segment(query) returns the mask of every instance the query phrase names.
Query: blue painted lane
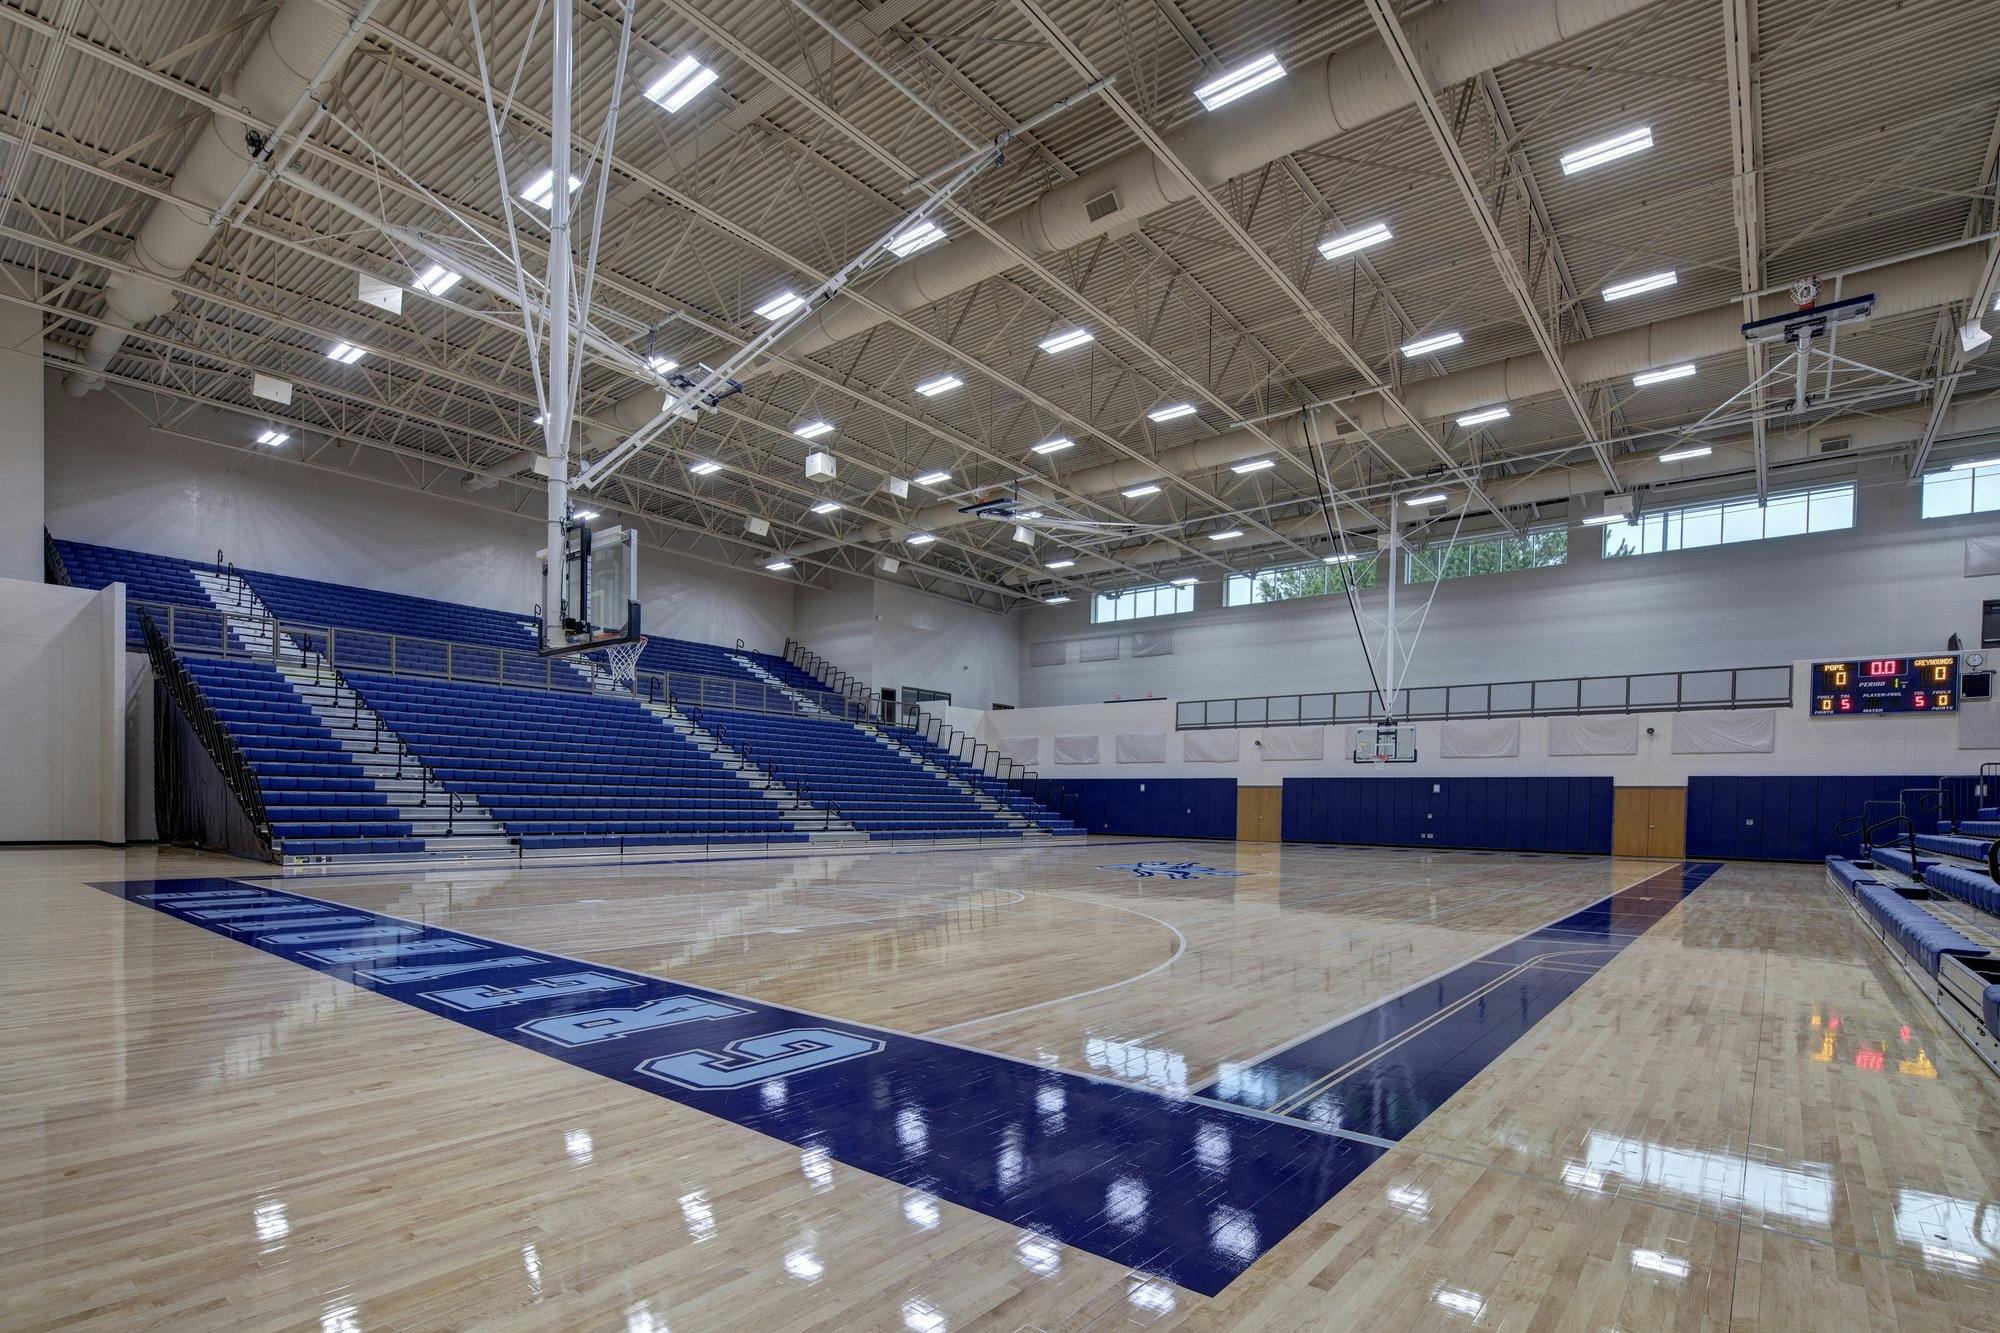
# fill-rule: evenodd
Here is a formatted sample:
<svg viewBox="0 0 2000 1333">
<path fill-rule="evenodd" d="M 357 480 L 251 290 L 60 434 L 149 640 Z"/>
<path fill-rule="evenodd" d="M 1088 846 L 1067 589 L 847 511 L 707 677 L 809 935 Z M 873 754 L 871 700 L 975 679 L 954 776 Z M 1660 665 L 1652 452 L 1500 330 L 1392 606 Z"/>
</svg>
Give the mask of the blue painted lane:
<svg viewBox="0 0 2000 1333">
<path fill-rule="evenodd" d="M 1250 1064 L 1223 1064 L 1216 1082 L 1196 1095 L 1306 1121 L 1319 1126 L 1398 1142 L 1720 868 L 1713 864 L 1685 864 L 1624 889 L 1365 1011 Z"/>
<path fill-rule="evenodd" d="M 838 1162 L 1213 1296 L 1382 1155 L 1379 1147 L 1210 1103 L 1190 1101 L 574 959 L 227 879 L 183 879 L 99 884 L 110 894 L 429 1013 L 792 1144 L 809 1187 L 830 1186 Z"/>
</svg>

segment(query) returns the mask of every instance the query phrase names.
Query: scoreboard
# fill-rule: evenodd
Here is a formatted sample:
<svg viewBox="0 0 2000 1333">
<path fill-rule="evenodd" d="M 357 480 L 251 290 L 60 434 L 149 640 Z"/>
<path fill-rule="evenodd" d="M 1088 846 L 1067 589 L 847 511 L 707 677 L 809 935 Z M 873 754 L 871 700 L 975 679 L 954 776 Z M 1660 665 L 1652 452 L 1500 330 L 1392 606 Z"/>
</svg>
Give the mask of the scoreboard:
<svg viewBox="0 0 2000 1333">
<path fill-rule="evenodd" d="M 1956 712 L 1958 705 L 1958 657 L 1954 654 L 1931 656 L 1877 658 L 1813 663 L 1813 715 L 1817 717 L 1937 712 Z"/>
</svg>

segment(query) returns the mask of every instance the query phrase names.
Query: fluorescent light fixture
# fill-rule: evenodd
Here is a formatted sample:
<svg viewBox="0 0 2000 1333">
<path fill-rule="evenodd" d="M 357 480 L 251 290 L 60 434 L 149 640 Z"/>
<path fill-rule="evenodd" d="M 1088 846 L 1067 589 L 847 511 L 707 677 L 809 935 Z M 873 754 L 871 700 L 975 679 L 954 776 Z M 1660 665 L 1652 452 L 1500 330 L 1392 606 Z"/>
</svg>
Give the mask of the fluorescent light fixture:
<svg viewBox="0 0 2000 1333">
<path fill-rule="evenodd" d="M 962 387 L 964 382 L 960 376 L 954 373 L 948 373 L 931 380 L 917 384 L 914 390 L 921 396 L 934 397 Z"/>
<path fill-rule="evenodd" d="M 1067 437 L 1056 437 L 1031 447 L 1031 452 L 1040 455 L 1048 455 L 1074 447 L 1074 441 Z"/>
<path fill-rule="evenodd" d="M 327 357 L 345 365 L 353 365 L 367 355 L 366 350 L 342 341 L 326 351 Z"/>
<path fill-rule="evenodd" d="M 1059 605 L 1068 603 L 1072 600 L 1067 594 L 1044 598 L 1044 604 L 1051 605 Z"/>
<path fill-rule="evenodd" d="M 1692 1269 L 1688 1260 L 1665 1254 L 1655 1250 L 1643 1248 L 1636 1248 L 1632 1251 L 1631 1260 L 1634 1267 L 1676 1278 L 1685 1278 Z"/>
<path fill-rule="evenodd" d="M 1403 357 L 1410 358 L 1422 356 L 1463 344 L 1464 340 L 1463 334 L 1455 330 L 1427 336 L 1402 345 L 1399 349 Z"/>
<path fill-rule="evenodd" d="M 1703 445 L 1665 452 L 1658 456 L 1658 460 L 1664 464 L 1709 456 L 1713 452 L 1712 447 Z"/>
<path fill-rule="evenodd" d="M 948 470 L 937 470 L 917 476 L 913 479 L 916 484 L 930 487 L 934 487 L 950 480 L 952 475 Z"/>
<path fill-rule="evenodd" d="M 1963 461 L 1952 464 L 1950 470 L 1955 471 L 1968 471 L 1996 467 L 2000 467 L 2000 458 L 1988 458 Z"/>
<path fill-rule="evenodd" d="M 587 522 L 594 520 L 600 517 L 599 511 L 588 509 L 574 511 L 572 516 L 575 520 Z"/>
<path fill-rule="evenodd" d="M 1635 295 L 1677 285 L 1677 270 L 1668 270 L 1609 285 L 1601 289 L 1601 298 L 1608 302 L 1618 301 Z"/>
<path fill-rule="evenodd" d="M 414 283 L 415 289 L 434 296 L 440 296 L 458 283 L 462 275 L 437 264 L 432 264 L 421 273 Z"/>
<path fill-rule="evenodd" d="M 1154 409 L 1148 412 L 1148 418 L 1155 422 L 1166 422 L 1195 414 L 1198 408 L 1188 403 L 1178 403 Z"/>
<path fill-rule="evenodd" d="M 1230 529 L 1219 532 L 1208 534 L 1208 539 L 1212 542 L 1221 542 L 1234 539 L 1244 535 L 1241 529 Z"/>
<path fill-rule="evenodd" d="M 1575 149 L 1561 155 L 1560 164 L 1565 175 L 1572 175 L 1612 161 L 1650 149 L 1654 145 L 1650 126 L 1641 126 L 1605 140 Z"/>
<path fill-rule="evenodd" d="M 1286 71 L 1274 53 L 1267 52 L 1195 88 L 1194 94 L 1207 110 L 1213 111 L 1285 76 Z"/>
<path fill-rule="evenodd" d="M 831 433 L 834 429 L 833 425 L 822 420 L 815 420 L 794 428 L 792 432 L 796 437 L 809 440 L 818 438 Z"/>
<path fill-rule="evenodd" d="M 532 205 L 546 210 L 552 207 L 554 195 L 553 185 L 554 179 L 552 168 L 537 175 L 520 193 L 521 198 Z M 568 189 L 572 194 L 582 185 L 580 177 L 568 176 Z"/>
<path fill-rule="evenodd" d="M 945 232 L 932 221 L 923 220 L 890 238 L 887 247 L 897 258 L 906 257 L 946 239 Z"/>
<path fill-rule="evenodd" d="M 1420 495 L 1405 497 L 1403 503 L 1413 506 L 1428 506 L 1444 502 L 1447 497 L 1445 492 L 1433 492 Z"/>
<path fill-rule="evenodd" d="M 840 511 L 843 507 L 842 503 L 828 500 L 811 506 L 811 512 L 816 515 L 825 515 Z"/>
<path fill-rule="evenodd" d="M 702 460 L 689 466 L 689 470 L 693 475 L 702 476 L 709 475 L 721 470 L 722 464 L 711 460 Z"/>
<path fill-rule="evenodd" d="M 1160 485 L 1150 483 L 1124 489 L 1121 493 L 1124 498 L 1131 499 L 1143 498 L 1158 493 L 1161 489 Z"/>
<path fill-rule="evenodd" d="M 1072 568 L 1076 563 L 1074 559 L 1066 559 L 1054 560 L 1045 562 L 1045 568 L 1053 570 Z"/>
<path fill-rule="evenodd" d="M 1079 328 L 1052 335 L 1042 340 L 1038 345 L 1044 353 L 1054 354 L 1074 349 L 1094 341 L 1094 334 L 1088 330 Z"/>
<path fill-rule="evenodd" d="M 685 55 L 645 90 L 645 96 L 669 113 L 677 113 L 704 89 L 717 80 L 716 72 L 702 64 L 693 55 Z"/>
<path fill-rule="evenodd" d="M 1456 418 L 1456 424 L 1464 429 L 1508 418 L 1512 414 L 1506 406 L 1497 406 L 1476 411 Z"/>
<path fill-rule="evenodd" d="M 1330 565 L 1334 564 L 1355 562 L 1364 559 L 1364 555 L 1357 553 L 1345 553 L 1321 557 L 1321 563 Z"/>
<path fill-rule="evenodd" d="M 1644 387 L 1655 384 L 1691 377 L 1698 373 L 1695 363 L 1683 363 L 1678 365 L 1637 373 L 1632 378 L 1633 387 Z"/>
<path fill-rule="evenodd" d="M 648 357 L 646 363 L 653 372 L 663 376 L 670 373 L 678 368 L 678 362 L 663 355 L 653 355 Z"/>
<path fill-rule="evenodd" d="M 1030 510 L 1013 516 L 1024 521 L 1030 521 L 1040 519 L 1044 517 L 1043 511 L 1037 510 Z"/>
<path fill-rule="evenodd" d="M 1392 230 L 1384 223 L 1376 223 L 1369 226 L 1335 236 L 1330 236 L 1321 240 L 1317 247 L 1324 258 L 1331 260 L 1384 243 L 1393 238 Z"/>
<path fill-rule="evenodd" d="M 1611 523 L 1628 521 L 1625 515 L 1613 512 L 1596 514 L 1584 517 L 1581 521 L 1583 526 L 1603 526 Z"/>
<path fill-rule="evenodd" d="M 257 438 L 257 444 L 269 446 L 278 446 L 287 442 L 290 437 L 288 433 L 273 429 L 265 429 Z"/>
<path fill-rule="evenodd" d="M 907 545 L 916 546 L 927 545 L 937 540 L 934 534 L 926 532 L 911 533 L 905 540 Z"/>
<path fill-rule="evenodd" d="M 1233 465 L 1231 471 L 1237 474 L 1247 474 L 1269 469 L 1276 466 L 1276 459 L 1266 458 Z"/>
<path fill-rule="evenodd" d="M 777 559 L 764 564 L 765 570 L 773 572 L 780 572 L 788 570 L 794 567 L 790 561 L 782 559 Z"/>
<path fill-rule="evenodd" d="M 754 308 L 754 313 L 770 321 L 777 321 L 801 309 L 807 304 L 806 300 L 789 289 L 787 289 Z"/>
<path fill-rule="evenodd" d="M 1186 576 L 1169 580 L 1173 586 L 1191 586 L 1199 583 L 1200 579 L 1195 576 Z"/>
</svg>

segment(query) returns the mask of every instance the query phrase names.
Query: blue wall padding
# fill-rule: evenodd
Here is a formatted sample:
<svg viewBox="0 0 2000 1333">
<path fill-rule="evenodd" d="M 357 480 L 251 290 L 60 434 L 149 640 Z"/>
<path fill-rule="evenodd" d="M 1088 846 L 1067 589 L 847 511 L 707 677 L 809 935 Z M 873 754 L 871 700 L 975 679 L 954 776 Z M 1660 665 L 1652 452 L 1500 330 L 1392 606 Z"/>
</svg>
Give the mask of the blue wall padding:
<svg viewBox="0 0 2000 1333">
<path fill-rule="evenodd" d="M 1152 778 L 1144 779 L 1062 779 L 1062 785 L 1078 794 L 1072 818 L 1090 833 L 1234 840 L 1237 822 L 1237 785 L 1234 779 L 1188 778 Z"/>
<path fill-rule="evenodd" d="M 1506 850 L 1608 853 L 1612 843 L 1613 780 L 1608 777 L 1367 778 L 1286 778 L 1283 787 L 1283 838 L 1289 842 L 1325 842 Z"/>
</svg>

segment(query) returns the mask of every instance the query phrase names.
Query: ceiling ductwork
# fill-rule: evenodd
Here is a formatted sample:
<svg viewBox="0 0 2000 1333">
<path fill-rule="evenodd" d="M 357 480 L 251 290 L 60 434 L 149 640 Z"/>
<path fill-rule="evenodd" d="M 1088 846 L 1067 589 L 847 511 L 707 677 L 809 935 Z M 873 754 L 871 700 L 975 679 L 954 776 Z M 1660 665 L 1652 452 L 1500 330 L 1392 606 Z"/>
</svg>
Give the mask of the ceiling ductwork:
<svg viewBox="0 0 2000 1333">
<path fill-rule="evenodd" d="M 174 172 L 170 192 L 179 203 L 155 203 L 123 260 L 148 276 L 115 274 L 106 282 L 105 320 L 91 335 L 80 368 L 64 377 L 65 392 L 80 397 L 102 384 L 101 372 L 118 353 L 132 330 L 175 309 L 178 298 L 170 284 L 183 277 L 215 236 L 214 214 L 237 190 L 253 160 L 249 122 L 218 111 L 204 124 L 199 137 Z M 224 91 L 258 127 L 278 125 L 287 117 L 318 73 L 360 34 L 354 13 L 332 0 L 284 0 Z"/>
</svg>

